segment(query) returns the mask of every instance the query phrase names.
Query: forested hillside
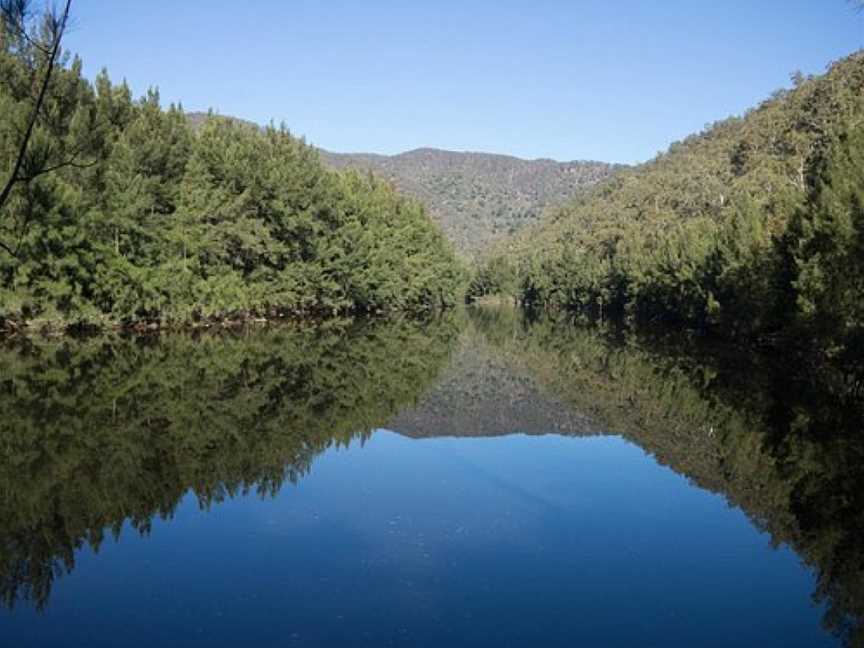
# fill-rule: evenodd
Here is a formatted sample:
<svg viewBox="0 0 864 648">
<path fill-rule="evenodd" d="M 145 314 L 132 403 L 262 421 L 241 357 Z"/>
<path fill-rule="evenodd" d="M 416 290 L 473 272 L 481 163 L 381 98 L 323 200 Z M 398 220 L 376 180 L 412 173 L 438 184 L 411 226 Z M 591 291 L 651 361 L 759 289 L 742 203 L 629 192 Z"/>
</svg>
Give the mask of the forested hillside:
<svg viewBox="0 0 864 648">
<path fill-rule="evenodd" d="M 497 242 L 504 241 L 527 226 L 538 222 L 546 208 L 560 207 L 589 187 L 605 179 L 626 166 L 589 161 L 558 162 L 550 159 L 527 160 L 505 155 L 423 148 L 391 156 L 366 153 L 336 153 L 319 149 L 323 163 L 337 170 L 352 170 L 365 174 L 371 173 L 389 182 L 401 192 L 420 201 L 461 255 L 468 261 L 482 259 Z M 194 129 L 200 128 L 211 115 L 204 112 L 190 112 L 185 116 Z M 224 118 L 252 127 L 258 127 L 255 123 L 230 116 Z"/>
<path fill-rule="evenodd" d="M 864 322 L 864 82 L 864 53 L 859 52 L 832 65 L 825 75 L 809 79 L 796 74 L 793 89 L 780 91 L 743 117 L 728 119 L 674 145 L 651 162 L 618 174 L 548 217 L 541 225 L 501 247 L 491 261 L 477 272 L 471 291 L 475 295 L 501 290 L 517 294 L 526 304 L 556 306 L 602 314 L 613 312 L 635 319 L 657 319 L 721 332 L 734 337 L 768 340 L 777 335 L 803 331 L 824 341 L 823 349 L 835 351 L 860 344 Z"/>
<path fill-rule="evenodd" d="M 559 206 L 574 198 L 579 192 L 614 173 L 621 166 L 591 161 L 556 162 L 548 159 L 527 160 L 501 155 L 422 148 L 392 156 L 365 154 L 340 154 L 321 151 L 324 161 L 335 168 L 370 171 L 392 182 L 399 190 L 422 201 L 448 237 L 466 258 L 475 259 L 483 254 L 494 241 L 515 233 L 538 220 L 547 207 Z"/>
<path fill-rule="evenodd" d="M 418 202 L 397 195 L 386 182 L 352 172 L 337 173 L 324 167 L 317 151 L 281 128 L 261 129 L 223 118 L 210 118 L 193 130 L 179 106 L 162 107 L 156 90 L 135 101 L 128 86 L 113 84 L 105 71 L 92 84 L 82 77 L 80 61 L 55 49 L 64 27 L 5 13 L 0 28 L 0 176 L 7 189 L 0 198 L 0 329 L 32 325 L 183 323 L 195 320 L 318 313 L 429 309 L 455 303 L 463 272 L 450 245 Z"/>
</svg>

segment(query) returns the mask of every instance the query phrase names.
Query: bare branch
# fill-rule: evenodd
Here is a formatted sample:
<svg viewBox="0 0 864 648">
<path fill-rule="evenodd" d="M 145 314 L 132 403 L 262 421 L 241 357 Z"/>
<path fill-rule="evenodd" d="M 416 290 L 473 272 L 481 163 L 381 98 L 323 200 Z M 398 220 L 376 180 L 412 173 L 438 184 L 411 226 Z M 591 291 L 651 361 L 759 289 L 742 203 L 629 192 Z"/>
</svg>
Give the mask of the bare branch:
<svg viewBox="0 0 864 648">
<path fill-rule="evenodd" d="M 31 4 L 29 0 L 0 0 L 0 12 L 6 18 L 7 23 L 19 30 L 26 31 L 24 27 L 30 14 L 30 6 Z"/>
<path fill-rule="evenodd" d="M 0 18 L 7 27 L 19 38 L 27 42 L 27 44 L 40 52 L 45 56 L 49 56 L 51 48 L 46 46 L 28 33 L 27 26 L 27 22 L 31 13 L 30 8 L 30 0 L 0 0 Z"/>
<path fill-rule="evenodd" d="M 78 162 L 76 158 L 80 153 L 80 151 L 74 154 L 73 157 L 48 167 L 43 168 L 35 172 L 28 176 L 19 176 L 18 180 L 24 183 L 28 183 L 43 175 L 68 167 L 79 169 L 86 169 L 95 166 L 100 160 L 93 160 L 86 162 Z"/>
<path fill-rule="evenodd" d="M 40 42 L 28 33 L 26 26 L 26 19 L 23 21 L 13 15 L 9 9 L 4 8 L 2 0 L 0 0 L 0 15 L 7 27 L 11 29 L 17 37 L 22 39 L 34 48 L 46 56 L 50 55 L 51 49 Z"/>
</svg>

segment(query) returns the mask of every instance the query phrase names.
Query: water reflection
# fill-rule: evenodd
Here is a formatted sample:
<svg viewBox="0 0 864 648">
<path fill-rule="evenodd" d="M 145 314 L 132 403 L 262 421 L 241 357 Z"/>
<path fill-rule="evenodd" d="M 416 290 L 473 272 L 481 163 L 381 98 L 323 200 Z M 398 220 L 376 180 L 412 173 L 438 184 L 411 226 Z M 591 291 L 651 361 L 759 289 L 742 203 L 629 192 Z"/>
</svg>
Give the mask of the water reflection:
<svg viewBox="0 0 864 648">
<path fill-rule="evenodd" d="M 289 328 L 238 335 L 184 336 L 24 342 L 3 349 L 0 358 L 0 547 L 0 596 L 8 606 L 23 598 L 44 607 L 56 576 L 75 567 L 75 553 L 86 543 L 98 549 L 107 533 L 118 534 L 126 520 L 140 533 L 147 533 L 154 517 L 170 518 L 183 495 L 192 489 L 203 507 L 251 490 L 274 495 L 286 481 L 295 482 L 307 472 L 314 457 L 329 446 L 365 436 L 422 393 L 447 361 L 458 328 L 452 317 L 423 323 L 405 321 L 360 325 L 337 322 L 311 328 Z"/>
<path fill-rule="evenodd" d="M 528 370 L 549 392 L 591 417 L 607 431 L 623 435 L 702 488 L 721 494 L 733 505 L 741 508 L 758 528 L 768 531 L 775 545 L 788 544 L 818 576 L 814 600 L 827 605 L 823 626 L 852 645 L 864 645 L 864 394 L 861 377 L 814 365 L 805 358 L 746 354 L 680 337 L 624 335 L 612 328 L 585 328 L 551 320 L 529 323 L 512 311 L 486 311 L 475 312 L 474 322 L 501 353 Z"/>
<path fill-rule="evenodd" d="M 98 549 L 107 533 L 117 535 L 125 523 L 145 535 L 157 518 L 170 519 L 190 490 L 203 508 L 252 490 L 269 496 L 302 478 L 323 449 L 369 435 L 382 426 L 412 437 L 558 433 L 570 436 L 620 434 L 699 487 L 721 494 L 778 544 L 788 544 L 818 575 L 814 599 L 825 604 L 824 627 L 851 644 L 861 644 L 864 611 L 864 454 L 861 431 L 864 414 L 860 384 L 847 375 L 771 358 L 738 354 L 678 338 L 624 336 L 612 329 L 584 328 L 553 320 L 528 321 L 512 310 L 479 309 L 426 322 L 343 323 L 216 336 L 46 341 L 10 344 L 0 352 L 0 594 L 8 607 L 24 600 L 44 609 L 56 578 L 74 568 L 76 556 L 86 544 Z M 410 475 L 393 488 L 408 490 Z"/>
</svg>

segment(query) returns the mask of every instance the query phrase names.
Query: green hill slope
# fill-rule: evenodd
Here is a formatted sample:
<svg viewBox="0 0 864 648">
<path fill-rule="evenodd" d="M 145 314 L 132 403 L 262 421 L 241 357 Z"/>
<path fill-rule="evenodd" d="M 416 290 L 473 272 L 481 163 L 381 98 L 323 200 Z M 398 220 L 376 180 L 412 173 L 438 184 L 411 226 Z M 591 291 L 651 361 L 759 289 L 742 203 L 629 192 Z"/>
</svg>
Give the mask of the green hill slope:
<svg viewBox="0 0 864 648">
<path fill-rule="evenodd" d="M 622 167 L 599 162 L 585 161 L 559 162 L 547 159 L 527 160 L 501 155 L 422 148 L 392 156 L 365 154 L 341 154 L 321 151 L 324 162 L 338 169 L 349 168 L 372 172 L 390 181 L 400 190 L 424 203 L 458 251 L 470 259 L 479 256 L 497 239 L 513 234 L 539 219 L 546 208 L 564 204 L 586 188 L 608 177 Z"/>
<path fill-rule="evenodd" d="M 864 317 L 861 302 L 864 267 L 864 180 L 864 53 L 860 52 L 832 65 L 825 75 L 812 78 L 796 77 L 794 89 L 781 91 L 743 117 L 728 119 L 673 145 L 653 161 L 618 174 L 556 212 L 503 248 L 479 274 L 473 290 L 477 295 L 509 285 L 525 302 L 623 314 L 635 318 L 663 319 L 700 327 L 713 327 L 733 335 L 775 332 L 790 325 L 815 327 L 839 339 L 859 332 Z"/>
<path fill-rule="evenodd" d="M 591 161 L 560 162 L 549 159 L 528 160 L 506 155 L 472 152 L 461 152 L 430 148 L 421 148 L 391 156 L 368 153 L 335 153 L 318 148 L 322 163 L 338 171 L 351 170 L 373 174 L 389 182 L 404 194 L 420 201 L 460 254 L 469 259 L 481 257 L 497 242 L 506 240 L 527 226 L 538 222 L 546 209 L 563 206 L 584 190 L 606 179 L 627 166 Z M 208 119 L 208 112 L 192 112 L 185 115 L 193 129 L 199 128 Z M 249 126 L 258 126 L 251 122 L 233 117 L 224 118 Z"/>
<path fill-rule="evenodd" d="M 0 330 L 74 325 L 171 326 L 214 320 L 437 309 L 460 299 L 463 271 L 453 249 L 419 203 L 398 194 L 382 180 L 325 168 L 317 152 L 283 128 L 262 128 L 228 118 L 192 116 L 190 121 L 176 105 L 163 109 L 156 91 L 134 101 L 126 84 L 112 84 L 104 71 L 92 84 L 82 77 L 80 62 L 55 70 L 44 111 L 36 113 L 33 138 L 27 151 L 27 178 L 17 182 L 0 208 Z M 14 174 L 20 135 L 31 116 L 30 84 L 0 86 L 0 105 L 7 108 L 0 138 L 0 178 Z M 32 58 L 0 42 L 0 74 L 11 77 L 32 77 Z"/>
</svg>

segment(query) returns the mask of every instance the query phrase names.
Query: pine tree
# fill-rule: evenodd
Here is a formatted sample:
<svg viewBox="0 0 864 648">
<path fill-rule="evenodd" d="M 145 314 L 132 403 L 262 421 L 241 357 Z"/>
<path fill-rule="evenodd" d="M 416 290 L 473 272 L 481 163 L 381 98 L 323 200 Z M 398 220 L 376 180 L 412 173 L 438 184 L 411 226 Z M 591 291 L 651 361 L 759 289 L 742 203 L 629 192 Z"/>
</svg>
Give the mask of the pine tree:
<svg viewBox="0 0 864 648">
<path fill-rule="evenodd" d="M 806 205 L 797 214 L 792 228 L 791 249 L 795 264 L 796 276 L 793 283 L 799 317 L 811 328 L 841 339 L 864 325 L 864 193 L 864 128 L 860 127 L 837 137 L 816 170 L 811 193 Z"/>
</svg>

